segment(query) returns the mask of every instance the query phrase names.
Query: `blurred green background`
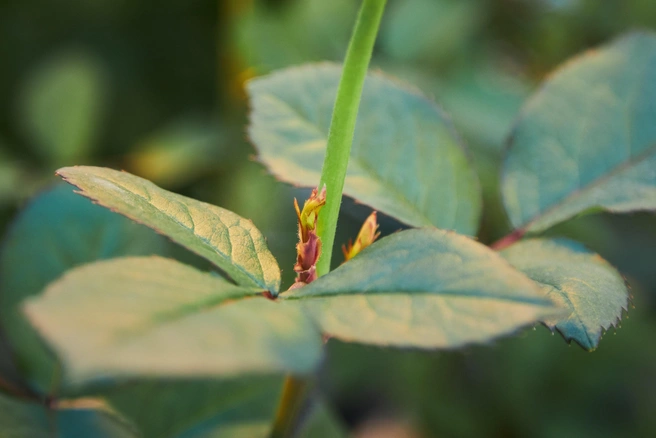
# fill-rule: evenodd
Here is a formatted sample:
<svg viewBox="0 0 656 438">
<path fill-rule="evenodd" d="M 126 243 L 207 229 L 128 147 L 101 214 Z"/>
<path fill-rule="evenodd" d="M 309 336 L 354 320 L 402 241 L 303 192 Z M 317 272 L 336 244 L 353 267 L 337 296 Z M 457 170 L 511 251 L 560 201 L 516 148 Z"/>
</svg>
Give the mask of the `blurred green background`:
<svg viewBox="0 0 656 438">
<path fill-rule="evenodd" d="M 343 57 L 359 1 L 351 0 L 0 0 L 0 229 L 4 235 L 12 219 L 31 197 L 55 183 L 54 170 L 64 165 L 91 164 L 123 169 L 154 181 L 162 187 L 233 210 L 253 220 L 267 237 L 288 285 L 292 281 L 296 232 L 292 199 L 306 197 L 307 191 L 276 183 L 253 158 L 255 151 L 246 138 L 248 102 L 243 88 L 244 80 L 298 63 L 327 60 L 338 61 Z M 587 353 L 541 327 L 488 346 L 433 353 L 380 349 L 329 341 L 327 360 L 319 375 L 318 386 L 346 424 L 360 436 L 457 437 L 577 437 L 656 436 L 656 216 L 647 214 L 613 216 L 603 214 L 575 219 L 548 232 L 581 240 L 619 268 L 631 284 L 634 305 L 617 332 L 606 333 L 597 352 Z M 482 181 L 486 208 L 479 238 L 486 244 L 510 231 L 498 197 L 497 178 L 506 135 L 523 101 L 552 70 L 569 58 L 634 28 L 656 28 L 656 2 L 649 0 L 389 0 L 372 65 L 411 83 L 435 99 L 451 116 L 466 141 Z M 346 200 L 337 241 L 353 237 L 369 209 Z M 383 217 L 383 231 L 389 233 L 402 226 Z"/>
</svg>

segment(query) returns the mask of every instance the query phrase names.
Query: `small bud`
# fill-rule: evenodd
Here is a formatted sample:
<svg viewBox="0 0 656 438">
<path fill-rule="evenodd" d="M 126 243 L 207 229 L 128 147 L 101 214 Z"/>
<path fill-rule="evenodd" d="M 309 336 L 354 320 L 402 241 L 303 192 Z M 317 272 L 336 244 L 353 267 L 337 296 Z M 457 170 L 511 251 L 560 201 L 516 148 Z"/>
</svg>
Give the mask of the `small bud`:
<svg viewBox="0 0 656 438">
<path fill-rule="evenodd" d="M 325 205 L 326 199 L 326 190 L 325 185 L 319 194 L 316 188 L 314 188 L 309 199 L 305 201 L 302 212 L 299 208 L 297 200 L 294 198 L 294 203 L 299 225 L 299 236 L 303 242 L 308 240 L 308 232 L 316 229 L 316 225 L 319 211 Z"/>
<path fill-rule="evenodd" d="M 350 239 L 348 245 L 343 245 L 342 250 L 345 258 L 345 262 L 350 260 L 358 254 L 365 248 L 369 246 L 380 236 L 380 232 L 377 231 L 379 226 L 377 222 L 377 214 L 375 210 L 365 221 L 360 231 L 354 245 Z"/>
<path fill-rule="evenodd" d="M 320 193 L 314 188 L 309 199 L 305 202 L 302 210 L 300 210 L 297 200 L 294 200 L 294 204 L 297 215 L 299 231 L 299 242 L 296 247 L 297 249 L 297 261 L 294 267 L 294 271 L 297 272 L 297 277 L 295 282 L 291 289 L 295 289 L 311 282 L 317 278 L 316 269 L 316 264 L 321 254 L 321 241 L 317 235 L 316 230 L 318 215 L 326 200 L 326 188 L 324 186 Z"/>
</svg>

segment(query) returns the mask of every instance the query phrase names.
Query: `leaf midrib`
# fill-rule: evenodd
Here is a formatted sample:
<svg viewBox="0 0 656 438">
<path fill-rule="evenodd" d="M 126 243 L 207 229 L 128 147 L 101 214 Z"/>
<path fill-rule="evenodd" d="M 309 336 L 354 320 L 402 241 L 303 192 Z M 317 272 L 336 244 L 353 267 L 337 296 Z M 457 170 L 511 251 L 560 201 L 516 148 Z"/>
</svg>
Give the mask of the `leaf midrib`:
<svg viewBox="0 0 656 438">
<path fill-rule="evenodd" d="M 117 181 L 109 181 L 116 185 L 126 192 L 141 199 L 153 208 L 157 212 L 181 227 L 199 240 L 205 248 L 221 257 L 225 263 L 235 268 L 251 280 L 254 286 L 269 290 L 268 285 L 260 283 L 250 272 L 245 270 L 239 265 L 232 262 L 229 256 L 220 251 L 205 238 L 195 233 L 195 222 L 189 214 L 194 229 L 191 229 L 174 217 L 166 213 L 152 204 L 149 199 L 127 188 Z M 81 190 L 80 194 L 115 212 L 127 217 L 133 221 L 141 224 L 159 232 L 158 228 L 145 223 L 131 214 L 125 214 L 107 205 L 102 201 L 77 184 L 71 181 L 70 177 L 58 173 L 66 182 L 71 184 Z M 259 253 L 258 251 L 253 251 L 257 254 L 258 263 L 262 272 L 264 281 L 264 272 Z M 231 228 L 220 217 L 214 215 L 227 229 Z M 200 256 L 205 258 L 202 254 L 192 249 L 187 248 Z M 249 232 L 250 241 L 254 244 L 253 239 Z M 216 265 L 221 269 L 227 271 L 225 267 Z M 149 188 L 144 187 L 147 193 Z M 236 281 L 232 277 L 231 281 Z M 203 201 L 195 201 L 201 203 Z"/>
<path fill-rule="evenodd" d="M 194 315 L 223 307 L 240 302 L 247 299 L 258 298 L 257 292 L 253 291 L 250 295 L 247 290 L 238 290 L 231 293 L 223 295 L 212 296 L 194 303 L 186 304 L 175 309 L 167 311 L 158 312 L 151 315 L 144 323 L 119 331 L 111 336 L 109 344 L 119 344 L 125 339 L 130 339 L 130 341 L 136 341 L 138 337 L 142 336 L 153 329 L 172 324 Z"/>
<path fill-rule="evenodd" d="M 514 303 L 528 304 L 546 307 L 557 307 L 547 298 L 541 299 L 538 297 L 533 298 L 527 297 L 499 296 L 483 295 L 472 293 L 464 293 L 450 290 L 446 291 L 405 290 L 401 291 L 344 291 L 315 294 L 285 296 L 281 294 L 281 299 L 292 300 L 308 300 L 326 298 L 369 296 L 379 296 L 383 295 L 390 296 L 422 296 L 426 295 L 445 298 L 459 298 L 482 299 L 495 300 Z"/>
</svg>

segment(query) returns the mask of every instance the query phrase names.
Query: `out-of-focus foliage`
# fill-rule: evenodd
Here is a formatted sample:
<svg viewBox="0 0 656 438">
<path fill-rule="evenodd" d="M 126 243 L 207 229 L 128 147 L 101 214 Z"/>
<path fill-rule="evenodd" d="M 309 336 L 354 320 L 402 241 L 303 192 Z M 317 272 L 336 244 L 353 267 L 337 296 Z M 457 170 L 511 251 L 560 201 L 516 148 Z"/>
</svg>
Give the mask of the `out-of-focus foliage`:
<svg viewBox="0 0 656 438">
<path fill-rule="evenodd" d="M 291 197 L 304 198 L 304 193 L 276 183 L 256 164 L 246 160 L 255 151 L 245 140 L 244 80 L 257 74 L 310 61 L 342 59 L 357 2 L 312 0 L 231 0 L 155 1 L 5 0 L 0 17 L 0 139 L 0 223 L 6 243 L 9 219 L 29 196 L 49 182 L 55 166 L 50 157 L 66 165 L 91 163 L 129 170 L 189 196 L 218 204 L 254 221 L 282 266 L 284 284 L 293 276 L 295 224 Z M 656 277 L 654 273 L 656 218 L 651 214 L 612 216 L 606 214 L 570 220 L 549 231 L 549 236 L 577 238 L 616 266 L 632 285 L 633 304 L 618 331 L 605 334 L 600 348 L 591 355 L 565 345 L 541 328 L 492 347 L 477 347 L 458 353 L 429 353 L 369 348 L 329 341 L 327 362 L 318 384 L 341 418 L 352 428 L 369 418 L 400 418 L 421 436 L 653 436 L 656 428 L 652 407 L 656 405 Z M 481 240 L 489 242 L 510 230 L 499 196 L 498 180 L 503 143 L 524 99 L 560 62 L 636 27 L 656 28 L 656 10 L 652 0 L 390 0 L 373 62 L 386 71 L 410 81 L 441 104 L 463 137 L 478 171 L 484 197 Z M 46 103 L 68 98 L 33 94 L 35 80 L 70 59 L 71 52 L 88 60 L 86 87 L 75 88 L 77 108 L 56 108 L 52 117 L 42 116 Z M 346 201 L 338 237 L 354 237 L 363 218 L 362 207 Z M 162 394 L 156 391 L 138 403 L 118 402 L 130 418 Z M 222 419 L 222 406 L 209 404 L 216 409 L 206 416 L 208 431 L 231 423 Z M 44 139 L 50 145 L 63 141 L 75 154 L 61 150 L 44 152 Z M 382 218 L 387 233 L 403 226 Z M 180 411 L 173 404 L 161 410 L 167 418 Z M 231 428 L 249 437 L 254 435 L 237 422 Z M 24 378 L 33 378 L 24 362 L 19 360 Z M 0 361 L 3 379 L 6 375 L 5 354 Z M 80 111 L 81 103 L 102 110 Z M 262 396 L 272 403 L 277 394 Z M 79 111 L 74 121 L 69 111 Z"/>
<path fill-rule="evenodd" d="M 102 76 L 103 70 L 87 53 L 60 53 L 52 60 L 38 66 L 26 79 L 20 94 L 18 111 L 28 144 L 34 148 L 34 153 L 46 163 L 57 166 L 68 163 L 86 160 L 94 145 L 95 137 L 98 133 L 106 97 L 105 80 Z"/>
</svg>

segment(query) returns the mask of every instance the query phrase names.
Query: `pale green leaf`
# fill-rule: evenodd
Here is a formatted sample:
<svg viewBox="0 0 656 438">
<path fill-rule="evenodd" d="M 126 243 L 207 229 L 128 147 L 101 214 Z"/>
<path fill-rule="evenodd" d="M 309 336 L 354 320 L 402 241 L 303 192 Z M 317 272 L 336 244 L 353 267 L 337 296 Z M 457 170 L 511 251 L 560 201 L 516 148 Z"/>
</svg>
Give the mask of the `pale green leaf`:
<svg viewBox="0 0 656 438">
<path fill-rule="evenodd" d="M 436 226 L 447 229 L 454 229 L 465 234 L 476 234 L 481 205 L 478 182 L 459 139 L 450 122 L 438 107 L 415 90 L 376 72 L 366 78 L 344 190 L 344 194 L 412 226 Z M 259 151 L 260 160 L 282 181 L 305 186 L 316 186 L 319 182 L 333 106 L 341 70 L 341 66 L 326 63 L 289 69 L 249 82 L 248 87 L 252 108 L 249 134 Z"/>
<path fill-rule="evenodd" d="M 94 58 L 83 52 L 70 52 L 57 55 L 40 66 L 28 76 L 19 102 L 23 125 L 31 141 L 30 146 L 53 166 L 65 164 L 84 158 L 92 148 L 102 114 L 106 92 L 104 74 L 101 67 Z"/>
<path fill-rule="evenodd" d="M 110 376 L 151 376 L 174 377 L 231 376 L 248 373 L 271 373 L 281 371 L 303 373 L 311 370 L 321 356 L 321 338 L 299 308 L 288 303 L 277 303 L 261 296 L 259 289 L 250 289 L 234 285 L 216 275 L 202 272 L 172 260 L 154 257 L 150 258 L 123 258 L 89 264 L 72 270 L 48 287 L 42 296 L 28 300 L 24 307 L 28 318 L 63 361 L 68 381 L 75 383 Z"/>
<path fill-rule="evenodd" d="M 533 232 L 539 232 L 581 213 L 594 209 L 622 212 L 656 209 L 656 35 L 649 33 L 633 33 L 597 50 L 575 59 L 556 72 L 529 101 L 521 113 L 514 129 L 504 166 L 502 186 L 505 206 L 513 226 Z"/>
<path fill-rule="evenodd" d="M 73 193 L 72 188 L 66 184 L 60 184 L 43 192 L 33 199 L 16 218 L 9 228 L 0 249 L 0 322 L 6 334 L 21 370 L 31 383 L 46 389 L 50 387 L 55 368 L 55 360 L 29 324 L 20 310 L 19 305 L 24 299 L 39 294 L 46 286 L 70 268 L 96 260 L 128 255 L 148 255 L 165 253 L 168 244 L 165 239 L 146 228 L 96 205 Z"/>
<path fill-rule="evenodd" d="M 264 237 L 251 222 L 225 209 L 166 191 L 146 180 L 127 173 L 99 167 L 78 166 L 59 169 L 57 173 L 67 181 L 81 189 L 79 193 L 110 209 L 152 228 L 186 248 L 207 259 L 222 269 L 234 280 L 243 286 L 264 288 L 276 294 L 280 284 L 280 270 L 275 259 L 268 249 Z"/>
<path fill-rule="evenodd" d="M 452 348 L 475 342 L 484 342 L 560 312 L 535 283 L 509 265 L 501 256 L 487 247 L 461 235 L 436 229 L 405 230 L 380 240 L 340 267 L 310 284 L 283 296 L 293 300 L 300 300 L 313 315 L 325 333 L 343 340 L 384 345 L 411 346 L 426 348 Z"/>
<path fill-rule="evenodd" d="M 544 320 L 546 325 L 559 331 L 567 341 L 573 340 L 587 350 L 592 350 L 596 348 L 604 331 L 617 324 L 628 305 L 628 291 L 622 276 L 607 262 L 578 243 L 564 239 L 553 240 L 539 239 L 532 239 L 519 242 L 504 250 L 502 254 L 511 264 L 541 285 L 543 289 L 555 302 L 559 303 L 570 312 L 562 318 L 549 318 Z"/>
</svg>

